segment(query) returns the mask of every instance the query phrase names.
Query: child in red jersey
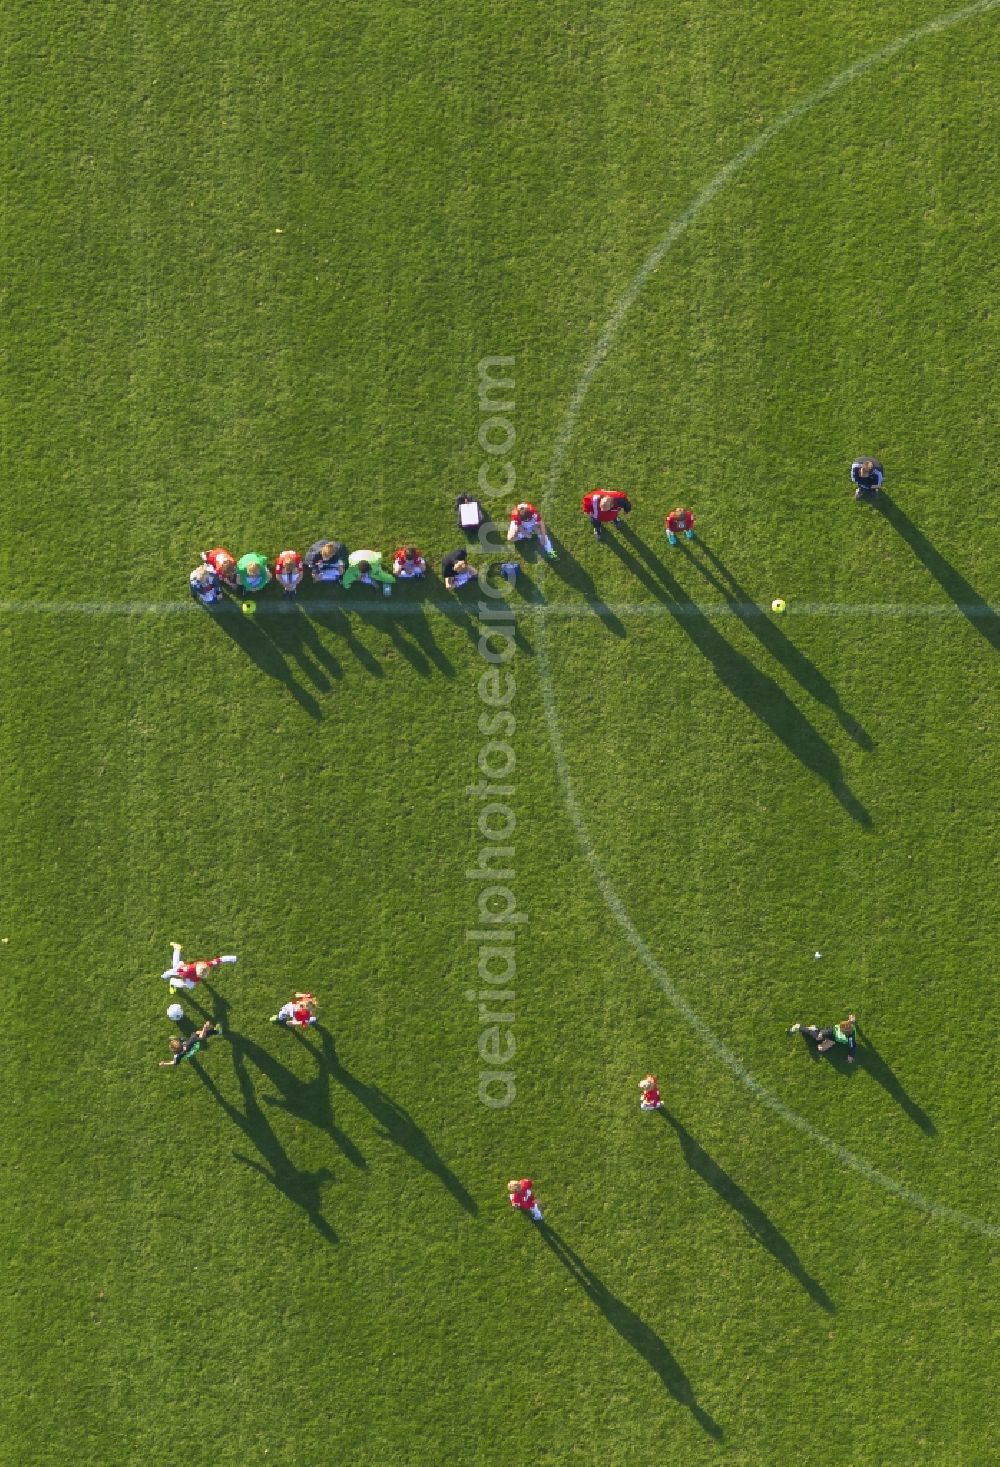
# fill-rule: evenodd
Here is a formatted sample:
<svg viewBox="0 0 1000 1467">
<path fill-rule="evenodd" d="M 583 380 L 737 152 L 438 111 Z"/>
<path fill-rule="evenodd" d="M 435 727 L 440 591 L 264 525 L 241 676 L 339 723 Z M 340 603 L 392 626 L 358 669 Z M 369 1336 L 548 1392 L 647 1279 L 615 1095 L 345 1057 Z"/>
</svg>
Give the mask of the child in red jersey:
<svg viewBox="0 0 1000 1467">
<path fill-rule="evenodd" d="M 512 508 L 507 536 L 508 543 L 537 537 L 544 553 L 551 559 L 557 558 L 552 542 L 540 513 L 534 505 L 527 502 L 521 502 Z"/>
<path fill-rule="evenodd" d="M 167 981 L 172 990 L 193 989 L 206 978 L 211 970 L 222 964 L 234 964 L 238 961 L 236 955 L 226 955 L 185 963 L 181 957 L 181 945 L 175 942 L 172 946 L 172 956 L 171 967 L 160 975 Z"/>
<path fill-rule="evenodd" d="M 318 1021 L 315 1014 L 316 998 L 311 992 L 295 993 L 294 1000 L 283 1005 L 276 1014 L 271 1016 L 270 1022 L 289 1027 L 307 1027 L 316 1025 Z"/>
<path fill-rule="evenodd" d="M 639 1083 L 639 1088 L 641 1092 L 640 1108 L 644 1111 L 649 1111 L 661 1109 L 663 1104 L 657 1081 L 655 1076 L 651 1074 L 643 1078 Z"/>
<path fill-rule="evenodd" d="M 238 590 L 238 584 L 235 558 L 225 547 L 217 547 L 209 551 L 201 553 L 201 559 L 203 563 L 211 567 L 221 582 L 231 590 Z"/>
<path fill-rule="evenodd" d="M 510 1204 L 513 1208 L 529 1213 L 535 1221 L 543 1220 L 542 1210 L 535 1199 L 533 1189 L 533 1181 L 527 1178 L 519 1180 L 511 1180 L 508 1184 L 508 1192 Z"/>
<path fill-rule="evenodd" d="M 282 588 L 284 596 L 288 598 L 294 598 L 301 583 L 304 575 L 302 555 L 293 550 L 283 550 L 277 557 L 275 564 L 275 576 Z"/>
<path fill-rule="evenodd" d="M 426 561 L 415 546 L 410 545 L 401 547 L 396 551 L 393 560 L 393 572 L 397 579 L 413 579 L 425 577 L 426 572 Z"/>
<path fill-rule="evenodd" d="M 587 493 L 583 498 L 581 507 L 583 512 L 590 518 L 596 539 L 602 537 L 604 525 L 617 525 L 622 514 L 628 515 L 632 509 L 632 504 L 627 495 L 619 491 L 609 491 L 598 489 Z"/>
<path fill-rule="evenodd" d="M 695 539 L 694 533 L 695 517 L 692 511 L 684 507 L 677 507 L 669 512 L 665 519 L 665 526 L 668 542 L 672 545 L 678 544 L 678 535 L 683 534 L 688 541 Z"/>
</svg>

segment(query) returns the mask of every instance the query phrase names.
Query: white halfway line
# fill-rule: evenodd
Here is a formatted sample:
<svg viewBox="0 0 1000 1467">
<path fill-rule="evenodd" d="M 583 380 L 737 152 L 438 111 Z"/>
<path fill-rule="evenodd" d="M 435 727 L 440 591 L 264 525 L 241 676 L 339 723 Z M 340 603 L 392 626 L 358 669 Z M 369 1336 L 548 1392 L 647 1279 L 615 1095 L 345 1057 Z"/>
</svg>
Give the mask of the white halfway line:
<svg viewBox="0 0 1000 1467">
<path fill-rule="evenodd" d="M 506 604 L 514 619 L 529 617 L 579 618 L 610 615 L 618 618 L 724 616 L 775 616 L 768 605 L 754 603 L 678 601 L 608 602 L 597 599 L 583 599 L 574 602 Z M 0 616 L 149 616 L 191 613 L 210 616 L 239 614 L 239 602 L 206 611 L 191 599 L 159 602 L 123 601 L 88 602 L 70 601 L 0 601 Z M 901 603 L 789 602 L 782 617 L 796 616 L 919 619 L 978 618 L 988 620 L 1000 616 L 1000 611 L 984 603 Z M 304 615 L 312 617 L 340 614 L 346 616 L 421 616 L 427 609 L 476 617 L 478 602 L 456 600 L 428 599 L 393 603 L 386 600 L 350 604 L 339 601 L 293 604 L 285 601 L 257 602 L 256 616 Z M 498 620 L 495 607 L 490 607 L 492 621 Z"/>
</svg>

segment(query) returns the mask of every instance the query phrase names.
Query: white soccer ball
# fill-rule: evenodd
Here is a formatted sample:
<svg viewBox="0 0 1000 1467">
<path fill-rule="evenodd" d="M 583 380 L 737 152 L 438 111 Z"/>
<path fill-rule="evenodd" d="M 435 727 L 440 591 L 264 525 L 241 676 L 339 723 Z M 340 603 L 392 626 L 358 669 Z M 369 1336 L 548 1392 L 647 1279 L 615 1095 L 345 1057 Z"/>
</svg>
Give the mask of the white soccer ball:
<svg viewBox="0 0 1000 1467">
<path fill-rule="evenodd" d="M 173 1021 L 178 1022 L 184 1018 L 184 1011 L 183 1007 L 180 1003 L 174 1002 L 169 1005 L 167 1009 L 167 1017 Z"/>
</svg>

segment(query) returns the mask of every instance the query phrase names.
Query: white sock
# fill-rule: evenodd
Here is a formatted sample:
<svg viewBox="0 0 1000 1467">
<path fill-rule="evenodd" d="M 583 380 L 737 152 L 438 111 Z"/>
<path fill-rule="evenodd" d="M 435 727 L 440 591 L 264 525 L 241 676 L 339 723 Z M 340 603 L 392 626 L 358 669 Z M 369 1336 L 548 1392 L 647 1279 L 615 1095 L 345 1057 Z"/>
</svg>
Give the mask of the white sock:
<svg viewBox="0 0 1000 1467">
<path fill-rule="evenodd" d="M 233 964 L 237 962 L 237 955 L 223 955 L 220 960 L 222 963 Z"/>
</svg>

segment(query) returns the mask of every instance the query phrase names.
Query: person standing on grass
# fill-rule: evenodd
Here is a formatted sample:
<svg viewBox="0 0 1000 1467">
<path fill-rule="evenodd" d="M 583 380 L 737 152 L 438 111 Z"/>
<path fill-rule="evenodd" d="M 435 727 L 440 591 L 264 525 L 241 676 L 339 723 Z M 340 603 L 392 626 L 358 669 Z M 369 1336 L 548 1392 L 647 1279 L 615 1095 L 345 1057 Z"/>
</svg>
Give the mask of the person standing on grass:
<svg viewBox="0 0 1000 1467">
<path fill-rule="evenodd" d="M 669 512 L 665 518 L 665 528 L 668 541 L 672 546 L 678 545 L 678 536 L 682 534 L 689 541 L 694 539 L 694 526 L 696 522 L 694 514 L 690 509 L 679 506 Z"/>
<path fill-rule="evenodd" d="M 789 1035 L 800 1033 L 815 1045 L 818 1053 L 826 1053 L 836 1045 L 846 1047 L 848 1063 L 854 1063 L 856 1044 L 856 1016 L 851 1012 L 845 1020 L 828 1028 L 822 1029 L 814 1025 L 805 1026 L 797 1022 L 788 1029 Z"/>
<path fill-rule="evenodd" d="M 391 596 L 394 579 L 393 574 L 383 569 L 381 552 L 366 550 L 357 550 L 348 557 L 348 568 L 344 574 L 342 583 L 345 590 L 357 582 L 366 585 L 381 584 L 384 596 Z"/>
<path fill-rule="evenodd" d="M 348 554 L 346 544 L 329 539 L 325 539 L 316 542 L 308 549 L 304 558 L 314 582 L 327 582 L 336 583 L 341 581 L 347 566 Z"/>
<path fill-rule="evenodd" d="M 655 1075 L 649 1074 L 638 1083 L 641 1094 L 640 1105 L 641 1110 L 646 1111 L 658 1110 L 662 1108 L 663 1103 Z"/>
<path fill-rule="evenodd" d="M 303 578 L 303 560 L 300 554 L 294 550 L 283 550 L 277 557 L 275 564 L 275 576 L 283 591 L 285 598 L 294 598 Z"/>
<path fill-rule="evenodd" d="M 854 461 L 851 467 L 851 479 L 855 486 L 855 501 L 873 500 L 877 498 L 884 479 L 883 465 L 877 460 L 865 457 Z"/>
<path fill-rule="evenodd" d="M 308 992 L 294 994 L 294 999 L 283 1005 L 278 1012 L 270 1017 L 270 1022 L 289 1027 L 308 1027 L 316 1025 L 318 1021 L 315 1011 L 317 1001 L 315 995 Z"/>
<path fill-rule="evenodd" d="M 249 552 L 240 558 L 236 568 L 237 580 L 243 591 L 248 594 L 255 594 L 263 590 L 272 578 L 268 568 L 266 557 L 256 552 Z"/>
<path fill-rule="evenodd" d="M 216 547 L 207 552 L 201 552 L 200 557 L 202 562 L 212 569 L 224 586 L 231 590 L 237 590 L 239 585 L 236 562 L 230 551 L 224 547 Z"/>
<path fill-rule="evenodd" d="M 171 967 L 160 975 L 168 981 L 171 989 L 193 989 L 208 976 L 209 972 L 223 964 L 234 964 L 238 961 L 236 955 L 221 955 L 208 959 L 198 960 L 186 963 L 182 961 L 182 951 L 180 943 L 172 942 Z"/>
<path fill-rule="evenodd" d="M 551 559 L 556 558 L 556 553 L 540 512 L 532 503 L 522 502 L 512 508 L 507 536 L 507 542 L 516 542 L 533 538 L 537 538 L 545 555 Z"/>
<path fill-rule="evenodd" d="M 584 495 L 581 506 L 583 512 L 590 518 L 595 537 L 601 539 L 605 525 L 612 526 L 618 525 L 621 515 L 630 513 L 633 506 L 627 495 L 619 491 L 610 491 L 597 489 Z"/>
<path fill-rule="evenodd" d="M 215 606 L 223 600 L 220 578 L 210 565 L 202 563 L 191 572 L 189 579 L 189 587 L 192 595 L 202 606 Z"/>
<path fill-rule="evenodd" d="M 415 546 L 409 545 L 398 548 L 393 559 L 393 573 L 397 579 L 404 580 L 424 578 L 427 569 L 426 561 Z"/>
<path fill-rule="evenodd" d="M 441 568 L 445 586 L 449 590 L 455 590 L 478 578 L 479 572 L 475 567 L 469 564 L 466 558 L 467 553 L 463 548 L 447 554 L 442 560 Z"/>
<path fill-rule="evenodd" d="M 174 1037 L 168 1042 L 173 1056 L 168 1060 L 159 1061 L 159 1067 L 176 1067 L 185 1059 L 192 1058 L 207 1047 L 207 1042 L 210 1037 L 220 1037 L 223 1031 L 209 1019 L 200 1028 L 185 1039 Z"/>
<path fill-rule="evenodd" d="M 528 1178 L 509 1181 L 507 1190 L 510 1204 L 514 1209 L 529 1213 L 535 1221 L 543 1221 L 542 1211 L 535 1198 L 533 1188 L 533 1181 Z"/>
</svg>

